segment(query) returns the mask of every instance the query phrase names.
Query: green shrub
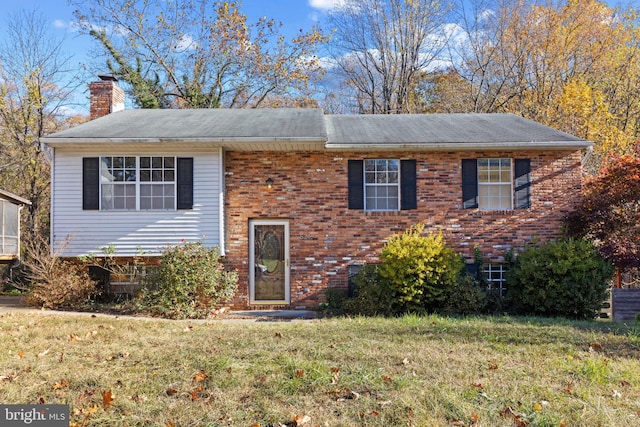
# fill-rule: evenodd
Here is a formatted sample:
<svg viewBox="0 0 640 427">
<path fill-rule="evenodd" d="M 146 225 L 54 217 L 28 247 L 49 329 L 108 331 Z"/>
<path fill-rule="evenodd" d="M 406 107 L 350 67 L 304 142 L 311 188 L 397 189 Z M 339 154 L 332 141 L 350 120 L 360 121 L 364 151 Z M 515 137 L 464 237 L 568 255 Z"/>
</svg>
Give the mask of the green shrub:
<svg viewBox="0 0 640 427">
<path fill-rule="evenodd" d="M 394 294 L 386 282 L 380 280 L 378 273 L 379 264 L 364 264 L 360 270 L 357 276 L 353 279 L 356 286 L 356 296 L 345 300 L 343 306 L 346 313 L 368 316 L 388 316 L 395 314 L 392 309 L 393 305 Z"/>
<path fill-rule="evenodd" d="M 145 278 L 145 283 L 143 303 L 155 309 L 164 316 L 174 318 L 189 318 L 206 317 L 221 300 L 232 297 L 236 293 L 238 279 L 237 272 L 225 271 L 221 262 L 218 248 L 207 248 L 200 242 L 191 242 L 167 248 L 161 258 L 155 271 Z"/>
<path fill-rule="evenodd" d="M 348 297 L 348 291 L 344 289 L 330 288 L 325 291 L 325 302 L 320 305 L 320 309 L 327 315 L 333 316 L 337 316 L 345 314 L 344 308 L 344 304 Z"/>
<path fill-rule="evenodd" d="M 487 300 L 487 294 L 486 287 L 479 281 L 475 279 L 472 275 L 462 271 L 455 282 L 446 289 L 446 295 L 445 302 L 442 308 L 437 310 L 443 314 L 454 314 L 465 315 L 478 314 L 484 311 Z"/>
<path fill-rule="evenodd" d="M 404 232 L 390 237 L 380 255 L 381 261 L 378 270 L 379 279 L 391 290 L 393 297 L 393 312 L 432 311 L 442 308 L 448 295 L 447 289 L 454 286 L 464 266 L 463 258 L 447 246 L 441 233 L 436 234 L 422 235 L 424 224 L 418 224 Z"/>
<path fill-rule="evenodd" d="M 517 314 L 530 314 L 548 316 L 558 316 L 579 319 L 592 319 L 597 316 L 608 295 L 609 282 L 613 273 L 613 266 L 603 258 L 591 242 L 580 239 L 564 239 L 537 246 L 527 247 L 516 259 L 506 276 L 509 302 Z"/>
<path fill-rule="evenodd" d="M 345 301 L 345 312 L 364 315 L 395 315 L 410 312 L 437 312 L 463 314 L 476 313 L 482 309 L 485 297 L 481 287 L 466 271 L 462 257 L 446 245 L 441 234 L 421 235 L 424 227 L 421 223 L 403 233 L 391 236 L 380 254 L 381 264 L 363 266 L 355 280 L 357 297 Z"/>
</svg>

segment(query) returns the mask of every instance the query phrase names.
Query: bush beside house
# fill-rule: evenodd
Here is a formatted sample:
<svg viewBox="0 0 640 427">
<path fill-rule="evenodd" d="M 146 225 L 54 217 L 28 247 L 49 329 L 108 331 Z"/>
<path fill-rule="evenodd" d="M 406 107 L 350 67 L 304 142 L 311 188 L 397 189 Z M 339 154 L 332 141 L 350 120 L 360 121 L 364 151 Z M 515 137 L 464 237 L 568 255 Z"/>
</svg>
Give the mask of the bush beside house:
<svg viewBox="0 0 640 427">
<path fill-rule="evenodd" d="M 438 312 L 444 314 L 470 314 L 488 312 L 495 304 L 491 303 L 485 284 L 481 278 L 472 276 L 465 271 L 462 258 L 447 246 L 440 235 L 421 236 L 422 227 L 416 226 L 404 233 L 391 237 L 380 255 L 381 264 L 364 266 L 355 280 L 357 292 L 356 297 L 345 301 L 344 306 L 347 313 L 366 315 L 396 315 L 409 312 Z M 507 294 L 501 305 L 505 311 L 515 315 L 533 315 L 566 317 L 577 319 L 592 319 L 599 314 L 602 304 L 608 297 L 609 282 L 613 273 L 613 266 L 600 256 L 592 242 L 579 239 L 561 239 L 540 245 L 529 245 L 513 259 L 506 277 Z"/>
<path fill-rule="evenodd" d="M 596 247 L 589 241 L 581 239 L 564 239 L 537 246 L 529 246 L 516 258 L 507 275 L 509 289 L 508 300 L 513 311 L 517 313 L 547 316 L 558 316 L 579 319 L 592 319 L 598 315 L 604 302 L 608 296 L 609 284 L 614 271 L 613 266 L 599 254 Z"/>
</svg>

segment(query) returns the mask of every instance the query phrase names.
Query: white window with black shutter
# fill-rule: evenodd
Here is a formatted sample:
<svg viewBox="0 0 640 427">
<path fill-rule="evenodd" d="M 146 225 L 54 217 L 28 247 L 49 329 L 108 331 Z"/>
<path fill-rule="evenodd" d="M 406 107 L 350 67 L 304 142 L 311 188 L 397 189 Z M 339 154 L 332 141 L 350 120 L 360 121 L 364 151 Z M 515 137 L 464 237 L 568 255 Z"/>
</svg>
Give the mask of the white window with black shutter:
<svg viewBox="0 0 640 427">
<path fill-rule="evenodd" d="M 367 159 L 363 160 L 348 160 L 349 209 L 356 209 L 368 211 L 397 211 L 417 208 L 416 164 L 416 160 L 380 159 Z"/>
<path fill-rule="evenodd" d="M 83 210 L 160 210 L 193 209 L 193 158 L 178 158 L 171 156 L 103 156 L 83 158 Z"/>
<path fill-rule="evenodd" d="M 462 159 L 462 209 L 477 208 L 483 210 L 506 210 L 530 208 L 530 159 L 493 158 L 482 158 L 478 159 Z"/>
</svg>

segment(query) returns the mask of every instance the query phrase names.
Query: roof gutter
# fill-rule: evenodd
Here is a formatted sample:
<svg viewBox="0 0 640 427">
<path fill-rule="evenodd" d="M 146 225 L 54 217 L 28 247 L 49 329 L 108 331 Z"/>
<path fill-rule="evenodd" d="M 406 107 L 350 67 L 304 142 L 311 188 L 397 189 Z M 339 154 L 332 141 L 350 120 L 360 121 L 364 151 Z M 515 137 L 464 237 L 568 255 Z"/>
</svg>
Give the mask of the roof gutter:
<svg viewBox="0 0 640 427">
<path fill-rule="evenodd" d="M 317 142 L 326 142 L 326 138 L 310 137 L 243 137 L 191 138 L 187 137 L 183 138 L 98 138 L 55 138 L 45 137 L 40 140 L 48 146 L 57 147 L 66 145 L 89 144 L 102 144 L 106 143 L 121 144 L 173 144 L 177 143 L 208 144 L 224 145 L 226 143 L 245 143 L 249 144 L 256 143 L 289 142 L 300 142 L 304 143 Z"/>
<path fill-rule="evenodd" d="M 441 151 L 490 151 L 513 150 L 523 151 L 534 150 L 552 150 L 556 151 L 575 150 L 592 147 L 594 142 L 588 141 L 547 141 L 543 142 L 514 142 L 492 143 L 424 143 L 420 144 L 414 143 L 399 143 L 395 144 L 391 143 L 371 143 L 367 144 L 347 143 L 326 143 L 325 148 L 330 151 Z"/>
</svg>

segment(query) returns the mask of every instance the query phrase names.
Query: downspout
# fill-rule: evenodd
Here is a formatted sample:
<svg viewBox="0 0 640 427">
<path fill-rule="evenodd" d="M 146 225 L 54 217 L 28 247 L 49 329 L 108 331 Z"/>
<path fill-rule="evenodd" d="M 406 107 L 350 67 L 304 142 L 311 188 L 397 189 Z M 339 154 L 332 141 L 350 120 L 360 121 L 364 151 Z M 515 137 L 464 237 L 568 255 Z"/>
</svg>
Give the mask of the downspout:
<svg viewBox="0 0 640 427">
<path fill-rule="evenodd" d="M 50 234 L 49 238 L 50 250 L 50 255 L 53 255 L 54 249 L 55 224 L 54 220 L 55 204 L 55 199 L 54 195 L 55 189 L 55 148 L 49 147 L 45 144 L 41 143 L 42 152 L 44 152 L 45 156 L 48 161 L 50 165 L 50 177 L 51 181 L 50 198 L 50 224 L 49 229 Z"/>
<path fill-rule="evenodd" d="M 220 147 L 219 151 L 220 163 L 220 173 L 219 180 L 220 184 L 219 201 L 219 231 L 220 252 L 221 256 L 226 256 L 226 247 L 225 243 L 226 235 L 226 230 L 225 226 L 226 222 L 225 215 L 225 173 L 224 148 Z"/>
</svg>

